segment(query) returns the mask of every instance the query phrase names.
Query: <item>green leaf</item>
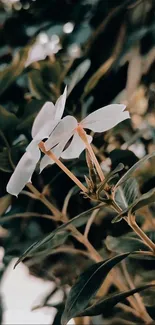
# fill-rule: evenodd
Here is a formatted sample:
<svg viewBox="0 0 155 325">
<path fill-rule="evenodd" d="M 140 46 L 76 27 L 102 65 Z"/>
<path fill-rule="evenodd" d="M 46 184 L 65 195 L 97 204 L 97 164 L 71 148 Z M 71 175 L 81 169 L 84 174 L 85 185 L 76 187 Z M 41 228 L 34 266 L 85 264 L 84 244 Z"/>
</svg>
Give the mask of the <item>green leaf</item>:
<svg viewBox="0 0 155 325">
<path fill-rule="evenodd" d="M 111 222 L 112 224 L 120 222 L 122 220 L 122 216 L 118 215 L 117 216 L 113 218 Z"/>
<path fill-rule="evenodd" d="M 28 56 L 29 48 L 29 46 L 26 46 L 25 48 L 21 50 L 15 55 L 13 60 L 11 64 L 2 71 L 0 71 L 0 95 L 7 89 L 22 72 L 24 70 L 26 61 Z"/>
<path fill-rule="evenodd" d="M 48 235 L 43 238 L 43 239 L 36 242 L 29 247 L 20 257 L 17 261 L 14 267 L 15 267 L 22 261 L 31 254 L 33 254 L 44 245 L 47 244 L 47 243 L 55 240 L 55 236 L 56 236 L 60 233 L 66 231 L 66 227 L 71 224 L 75 226 L 75 227 L 79 227 L 86 223 L 89 217 L 89 213 L 94 210 L 102 206 L 100 206 L 99 204 L 99 206 L 92 208 L 78 215 L 72 219 L 67 222 L 68 223 L 63 224 Z"/>
<path fill-rule="evenodd" d="M 124 168 L 124 164 L 123 163 L 119 163 L 116 168 L 115 168 L 109 173 L 112 175 L 113 175 L 123 170 Z"/>
<path fill-rule="evenodd" d="M 4 172 L 11 173 L 13 170 L 12 166 L 11 168 L 8 152 L 8 149 L 7 149 L 2 152 L 0 152 L 0 170 Z"/>
<path fill-rule="evenodd" d="M 116 188 L 126 181 L 141 165 L 142 164 L 151 158 L 155 156 L 155 152 L 152 153 L 147 155 L 141 159 L 130 168 L 117 183 L 115 186 L 115 188 Z"/>
<path fill-rule="evenodd" d="M 140 209 L 141 208 L 145 206 L 147 206 L 155 202 L 155 188 L 153 189 L 148 192 L 144 194 L 139 198 L 131 205 L 130 204 L 130 209 L 131 213 L 133 213 Z"/>
<path fill-rule="evenodd" d="M 127 180 L 125 180 L 127 181 L 120 186 L 115 189 L 115 194 L 114 192 L 115 199 L 118 205 L 124 210 L 132 203 L 136 200 L 139 195 L 139 189 L 138 184 L 136 180 L 137 179 L 131 178 Z"/>
<path fill-rule="evenodd" d="M 117 175 L 118 177 L 118 172 L 122 171 L 122 170 L 124 167 L 125 166 L 121 163 L 119 163 L 116 168 L 106 175 L 106 176 L 104 180 L 99 187 L 97 191 L 98 194 L 100 194 L 100 193 L 104 188 L 106 184 L 107 183 L 111 182 Z"/>
<path fill-rule="evenodd" d="M 116 253 L 124 253 L 130 251 L 141 251 L 139 250 L 145 251 L 149 251 L 149 248 L 143 243 L 141 239 L 132 237 L 128 235 L 124 235 L 119 237 L 107 236 L 105 243 L 108 249 L 109 250 Z"/>
<path fill-rule="evenodd" d="M 90 67 L 91 63 L 92 62 L 88 59 L 87 59 L 83 61 L 75 70 L 69 79 L 68 94 L 69 95 L 78 82 L 82 79 Z"/>
<path fill-rule="evenodd" d="M 40 110 L 44 104 L 45 102 L 45 100 L 40 100 L 32 99 L 24 108 L 24 115 L 22 116 L 22 120 L 20 122 L 17 127 L 17 130 L 21 131 L 25 130 L 30 129 L 37 114 Z"/>
<path fill-rule="evenodd" d="M 29 85 L 30 90 L 33 96 L 38 99 L 43 99 L 44 97 L 47 101 L 47 99 L 52 100 L 52 93 L 49 89 L 49 87 L 45 85 L 45 81 L 44 81 L 40 70 L 32 70 L 32 71 L 28 73 L 28 77 Z"/>
<path fill-rule="evenodd" d="M 63 68 L 64 68 L 62 64 L 61 63 L 58 58 L 54 62 L 51 60 L 47 61 L 49 60 L 41 61 L 39 62 L 40 68 L 42 75 L 43 79 L 49 84 L 54 86 L 54 88 L 52 88 L 53 92 L 53 96 L 55 94 L 54 89 L 56 90 L 55 87 L 58 87 L 57 91 L 59 89 L 60 83 L 61 74 L 63 73 Z"/>
<path fill-rule="evenodd" d="M 89 302 L 95 295 L 103 282 L 107 275 L 113 267 L 129 255 L 129 253 L 124 254 L 118 255 L 112 258 L 95 264 L 88 268 L 85 272 L 81 274 L 77 281 L 71 289 L 69 295 L 67 299 L 65 308 L 64 312 L 62 316 L 62 325 L 66 325 L 69 320 L 74 317 L 75 317 L 82 312 L 87 307 Z"/>
<path fill-rule="evenodd" d="M 42 240 L 42 242 L 40 246 L 39 243 L 41 241 L 33 243 L 24 253 L 23 253 L 14 266 L 14 268 L 22 261 L 27 257 L 37 256 L 41 256 L 43 255 L 45 257 L 50 254 L 52 253 L 53 249 L 64 244 L 69 235 L 69 232 L 65 231 L 62 233 L 55 233 L 48 241 Z"/>
<path fill-rule="evenodd" d="M 99 300 L 97 303 L 90 307 L 86 308 L 83 312 L 76 316 L 95 316 L 106 313 L 106 312 L 111 310 L 116 304 L 121 302 L 125 300 L 128 297 L 136 293 L 144 290 L 154 285 L 145 285 L 131 290 L 115 294 L 107 296 L 105 299 L 105 297 Z"/>
<path fill-rule="evenodd" d="M 64 244 L 70 233 L 67 231 L 63 231 L 65 232 L 57 233 L 47 244 L 43 245 L 37 249 L 34 249 L 34 252 L 32 248 L 31 252 L 26 256 L 29 257 L 34 256 L 35 254 L 35 258 L 37 256 L 42 256 L 42 254 L 45 258 L 46 256 L 51 254 L 55 248 L 60 246 Z"/>
<path fill-rule="evenodd" d="M 124 210 L 114 219 L 123 217 L 123 215 L 125 215 L 130 211 L 132 213 L 136 212 L 136 211 L 145 206 L 147 206 L 155 202 L 155 188 L 153 189 L 152 189 L 148 192 L 142 195 L 136 200 L 131 204 L 129 205 L 127 209 Z"/>
<path fill-rule="evenodd" d="M 17 125 L 19 120 L 18 119 L 15 115 L 15 114 L 12 113 L 6 110 L 4 107 L 0 106 L 0 129 L 3 131 L 7 130 L 11 128 L 13 128 Z"/>
</svg>

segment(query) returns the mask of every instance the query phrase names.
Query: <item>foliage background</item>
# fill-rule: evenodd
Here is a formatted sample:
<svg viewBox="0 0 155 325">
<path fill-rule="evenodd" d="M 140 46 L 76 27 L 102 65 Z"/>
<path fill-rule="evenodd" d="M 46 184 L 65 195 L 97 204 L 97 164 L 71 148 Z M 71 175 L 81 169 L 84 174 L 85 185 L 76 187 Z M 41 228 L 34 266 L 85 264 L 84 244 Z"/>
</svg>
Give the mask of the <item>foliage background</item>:
<svg viewBox="0 0 155 325">
<path fill-rule="evenodd" d="M 131 121 L 127 121 L 102 135 L 95 135 L 94 142 L 99 160 L 107 161 L 102 165 L 105 172 L 116 167 L 120 161 L 125 165 L 126 170 L 146 154 L 154 152 L 155 146 L 154 142 L 155 110 L 155 4 L 154 0 L 109 0 L 78 0 L 25 1 L 16 2 L 4 0 L 0 3 L 0 120 L 0 210 L 1 217 L 0 244 L 5 249 L 4 264 L 1 270 L 1 275 L 13 257 L 18 257 L 33 243 L 56 228 L 55 222 L 42 217 L 50 212 L 42 203 L 22 193 L 17 200 L 6 193 L 6 186 L 14 167 L 23 153 L 31 138 L 31 127 L 35 116 L 46 100 L 55 102 L 65 85 L 73 83 L 73 75 L 76 70 L 76 83 L 67 100 L 66 115 L 70 113 L 80 118 L 97 109 L 112 102 L 127 103 L 131 116 Z M 76 278 L 90 262 L 82 256 L 54 250 L 46 255 L 26 262 L 31 273 L 39 277 L 50 280 L 56 279 L 59 285 L 73 284 Z M 107 209 L 101 211 L 90 230 L 89 239 L 96 249 L 102 250 L 105 257 L 109 251 L 117 251 L 112 235 L 116 239 L 123 240 L 121 236 L 130 235 L 131 231 L 125 222 L 112 224 L 111 221 L 115 214 Z M 68 191 L 74 186 L 71 180 L 54 165 L 44 170 L 41 175 L 36 171 L 33 177 L 33 183 L 39 191 L 44 193 L 61 211 Z M 26 66 L 28 54 L 39 34 L 48 36 L 48 42 L 54 34 L 59 36 L 60 49 L 55 53 L 50 53 L 44 60 L 38 61 Z M 155 182 L 153 158 L 137 174 L 140 192 L 145 193 L 154 187 Z M 152 279 L 152 275 L 155 265 L 153 260 L 141 260 L 130 262 L 130 271 L 134 277 L 135 265 L 140 271 L 141 276 L 135 278 L 135 283 L 139 284 L 142 274 L 144 282 Z M 67 211 L 69 219 L 93 206 L 75 191 L 70 199 Z M 84 153 L 79 159 L 65 162 L 69 169 L 83 181 L 88 172 Z M 154 212 L 153 204 L 150 211 L 141 211 L 138 216 L 139 223 L 145 231 L 152 230 L 146 216 Z M 86 59 L 91 61 L 90 67 L 82 79 L 78 82 L 79 75 L 76 68 Z M 82 245 L 70 238 L 66 238 L 65 246 L 83 249 Z M 74 26 L 72 33 L 64 33 L 63 26 L 68 22 L 72 22 Z M 151 308 L 151 297 L 143 294 L 147 306 Z M 59 315 L 63 309 L 60 304 L 55 324 L 59 324 Z M 38 213 L 40 217 L 32 217 L 31 212 Z M 120 317 L 121 310 L 116 310 L 116 316 Z M 23 215 L 27 211 L 28 218 Z M 83 225 L 79 231 L 85 230 Z"/>
</svg>

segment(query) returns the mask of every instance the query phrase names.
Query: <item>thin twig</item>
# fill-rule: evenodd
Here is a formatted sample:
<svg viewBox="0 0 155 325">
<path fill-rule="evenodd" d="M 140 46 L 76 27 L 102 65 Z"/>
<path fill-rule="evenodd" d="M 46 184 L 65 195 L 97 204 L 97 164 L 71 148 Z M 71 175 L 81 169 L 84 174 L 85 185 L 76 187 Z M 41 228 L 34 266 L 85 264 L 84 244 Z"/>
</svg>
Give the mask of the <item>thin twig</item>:
<svg viewBox="0 0 155 325">
<path fill-rule="evenodd" d="M 27 218 L 36 217 L 43 218 L 56 221 L 56 220 L 55 216 L 47 215 L 48 214 L 43 214 L 32 212 L 25 212 L 21 213 L 17 213 L 4 217 L 0 219 L 0 223 L 4 223 L 9 221 L 15 218 Z"/>
<path fill-rule="evenodd" d="M 23 189 L 20 193 L 20 196 L 22 194 L 27 196 L 35 200 L 39 200 L 38 199 L 40 200 L 40 198 L 39 198 L 34 194 L 31 192 L 24 190 Z"/>
<path fill-rule="evenodd" d="M 72 180 L 83 192 L 87 192 L 88 191 L 87 189 L 73 173 L 71 172 L 70 171 L 59 159 L 55 156 L 53 152 L 49 150 L 50 151 L 46 151 L 44 145 L 44 143 L 42 142 L 40 142 L 39 147 L 44 154 L 45 154 L 61 168 Z"/>
<path fill-rule="evenodd" d="M 64 247 L 59 247 L 54 250 L 53 254 L 61 252 L 65 252 L 73 254 L 76 254 L 74 255 L 78 254 L 82 255 L 88 258 L 88 257 L 91 258 L 90 254 L 87 252 L 83 250 L 73 248 L 69 246 L 62 246 Z"/>
<path fill-rule="evenodd" d="M 129 225 L 133 230 L 142 240 L 145 245 L 150 248 L 150 249 L 155 255 L 155 245 L 152 241 L 143 231 L 138 225 L 136 222 L 135 217 L 135 216 L 129 213 L 128 216 L 128 217 L 127 221 Z"/>
<path fill-rule="evenodd" d="M 124 311 L 128 313 L 131 313 L 137 317 L 140 318 L 140 313 L 136 310 L 131 307 L 126 305 L 122 303 L 118 303 L 117 306 L 118 307 L 120 308 Z"/>
<path fill-rule="evenodd" d="M 49 209 L 56 218 L 59 216 L 61 219 L 62 215 L 61 212 L 49 201 L 47 200 L 45 196 L 36 189 L 32 184 L 33 183 L 27 183 L 27 185 L 26 185 L 30 190 L 30 191 L 34 193 L 39 200 L 43 202 L 45 206 Z"/>
<path fill-rule="evenodd" d="M 135 289 L 135 286 L 130 275 L 129 274 L 127 269 L 126 262 L 124 261 L 122 261 L 122 267 L 124 275 L 128 284 L 130 288 L 131 289 Z M 138 306 L 139 306 L 140 311 L 143 313 L 147 312 L 146 311 L 146 310 L 143 303 L 142 299 L 139 293 L 136 293 L 132 296 L 134 296 Z"/>
<path fill-rule="evenodd" d="M 89 219 L 88 220 L 88 221 L 85 228 L 84 236 L 87 238 L 88 238 L 88 236 L 91 226 L 95 219 L 97 214 L 99 211 L 99 209 L 97 209 L 93 211 Z"/>
<path fill-rule="evenodd" d="M 63 207 L 62 210 L 62 214 L 65 215 L 67 214 L 67 210 L 70 199 L 75 189 L 75 187 L 74 187 L 72 188 L 71 188 L 66 197 L 64 201 Z"/>
</svg>

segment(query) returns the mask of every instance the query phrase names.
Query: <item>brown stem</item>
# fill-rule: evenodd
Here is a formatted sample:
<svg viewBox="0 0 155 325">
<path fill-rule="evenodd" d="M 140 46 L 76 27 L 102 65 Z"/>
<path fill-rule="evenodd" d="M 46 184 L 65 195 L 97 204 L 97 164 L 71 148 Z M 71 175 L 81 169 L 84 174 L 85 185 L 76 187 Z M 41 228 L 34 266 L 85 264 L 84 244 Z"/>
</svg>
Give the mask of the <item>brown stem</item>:
<svg viewBox="0 0 155 325">
<path fill-rule="evenodd" d="M 99 176 L 102 182 L 105 178 L 103 172 L 97 159 L 94 153 L 92 148 L 87 139 L 86 133 L 83 128 L 79 125 L 77 128 L 77 131 L 79 135 L 85 144 L 86 147 L 91 157 L 92 161 L 93 161 Z"/>
<path fill-rule="evenodd" d="M 85 236 L 83 235 L 72 225 L 69 226 L 72 231 L 74 237 L 87 248 L 88 252 L 90 253 L 93 260 L 97 262 L 99 262 L 103 260 L 101 256 L 92 245 L 87 238 L 83 237 Z"/>
<path fill-rule="evenodd" d="M 99 254 L 86 237 L 79 232 L 74 226 L 70 225 L 70 230 L 71 230 L 74 237 L 85 246 L 90 254 L 90 255 L 95 262 L 99 262 L 103 261 L 103 259 L 101 255 Z M 128 289 L 128 288 L 116 275 L 115 270 L 113 270 L 108 274 L 107 279 L 107 281 L 110 281 L 110 283 L 114 283 L 115 286 L 121 291 L 127 291 Z M 132 297 L 128 297 L 127 299 L 132 307 L 133 308 L 137 310 L 137 307 L 134 301 L 134 298 Z M 148 321 L 149 319 L 149 315 L 142 315 L 142 318 Z"/>
<path fill-rule="evenodd" d="M 78 231 L 74 226 L 70 224 L 68 227 L 72 232 L 73 236 L 86 247 L 91 256 L 91 258 L 95 260 L 93 261 L 99 262 L 103 260 L 101 256 L 92 245 L 87 238 Z M 29 183 L 30 184 L 27 184 L 29 189 L 51 210 L 53 214 L 59 216 L 60 220 L 64 222 L 67 222 L 68 220 L 67 216 L 63 216 L 57 208 L 55 208 L 33 185 Z M 66 172 L 69 177 L 71 173 L 71 179 L 84 191 L 88 191 L 78 179 L 74 179 L 74 175 L 56 158 L 55 155 L 50 152 L 45 150 L 43 142 L 42 141 L 39 145 L 40 149 L 46 154 L 53 160 L 54 160 L 61 169 Z M 113 282 L 117 288 L 121 291 L 127 290 L 128 289 L 124 283 L 117 277 L 116 276 L 115 270 L 112 270 L 108 276 L 109 280 Z M 148 323 L 150 323 L 151 319 L 149 315 L 148 315 L 146 311 L 141 317 L 142 319 Z M 131 306 L 135 309 L 136 309 L 135 303 L 134 302 L 133 297 L 128 297 L 127 299 L 130 303 Z M 80 182 L 80 187 L 79 185 Z M 82 189 L 81 187 L 82 184 Z M 54 207 L 54 211 L 53 210 Z"/>
<path fill-rule="evenodd" d="M 103 260 L 101 256 L 92 245 L 87 238 L 84 237 L 73 225 L 69 225 L 70 230 L 71 230 L 74 237 L 86 247 L 90 255 L 90 256 L 95 262 L 99 262 Z M 116 277 L 115 270 L 112 270 L 108 276 L 110 282 L 115 284 L 116 287 L 121 291 L 123 291 L 128 290 L 128 289 L 124 283 L 120 281 L 118 277 Z M 42 195 L 32 184 L 28 184 L 28 186 L 38 198 L 39 199 L 51 210 L 51 203 L 45 198 Z M 136 307 L 132 297 L 128 297 L 127 299 L 132 307 L 135 309 L 136 309 Z M 67 222 L 68 220 L 67 216 L 63 216 L 63 219 L 60 212 L 58 211 L 59 212 L 60 220 L 64 222 Z M 145 315 L 141 315 L 142 318 L 148 322 L 149 321 L 151 321 Z"/>
<path fill-rule="evenodd" d="M 151 247 L 153 243 L 147 236 L 141 229 L 137 224 L 135 220 L 135 216 L 134 216 L 129 213 L 128 219 L 126 218 L 124 218 L 124 219 L 134 231 L 143 241 L 150 249 L 150 242 L 148 246 L 148 241 L 150 241 L 151 241 Z M 141 315 L 145 320 L 148 324 L 152 322 L 152 320 L 147 311 L 143 303 L 139 294 L 138 292 L 135 296 L 137 303 L 140 308 L 139 309 L 141 313 Z M 123 212 L 122 211 L 122 210 L 117 204 L 112 194 L 112 202 L 111 207 L 112 205 L 113 209 L 119 213 Z M 152 251 L 155 252 L 155 249 Z M 145 237 L 145 242 L 144 240 Z M 137 298 L 138 296 L 138 300 Z M 146 243 L 147 242 L 147 245 Z"/>
<path fill-rule="evenodd" d="M 128 216 L 128 217 L 127 221 L 129 225 L 133 230 L 142 240 L 146 246 L 150 248 L 150 249 L 155 255 L 155 245 L 151 240 L 143 231 L 138 225 L 136 222 L 135 217 L 135 216 L 129 213 Z"/>
<path fill-rule="evenodd" d="M 67 214 L 67 210 L 70 199 L 74 191 L 75 187 L 74 187 L 72 188 L 71 188 L 66 196 L 66 197 L 64 201 L 62 210 L 62 214 L 65 215 Z"/>
<path fill-rule="evenodd" d="M 88 238 L 88 236 L 91 226 L 94 221 L 99 210 L 100 209 L 97 209 L 93 211 L 89 219 L 88 220 L 88 221 L 85 228 L 84 236 L 87 238 Z"/>
<path fill-rule="evenodd" d="M 124 275 L 128 284 L 130 288 L 131 289 L 135 289 L 135 286 L 131 277 L 128 272 L 127 268 L 126 263 L 125 261 L 122 261 L 122 266 Z M 145 314 L 146 310 L 141 297 L 139 293 L 135 293 L 134 296 L 137 303 L 137 305 L 142 314 Z"/>
<path fill-rule="evenodd" d="M 45 219 L 57 221 L 56 217 L 51 215 L 46 214 L 42 214 L 33 212 L 24 212 L 22 213 L 17 213 L 4 217 L 2 221 L 4 223 L 9 221 L 15 218 L 30 218 L 34 217 L 45 218 Z"/>
<path fill-rule="evenodd" d="M 71 172 L 70 171 L 60 160 L 56 157 L 52 151 L 46 151 L 45 146 L 44 148 L 44 143 L 42 142 L 40 142 L 39 147 L 44 154 L 45 154 L 61 168 L 72 180 L 83 192 L 87 192 L 87 189 L 73 173 Z"/>
<path fill-rule="evenodd" d="M 142 240 L 145 245 L 150 248 L 150 249 L 155 255 L 155 245 L 151 240 L 143 231 L 137 224 L 135 218 L 136 217 L 129 212 L 128 214 L 128 218 L 124 218 L 124 219 L 133 230 Z M 121 214 L 122 210 L 113 199 L 113 201 L 111 205 L 114 209 L 116 211 Z"/>
<path fill-rule="evenodd" d="M 34 193 L 39 200 L 43 202 L 41 203 L 45 203 L 43 204 L 51 211 L 53 215 L 57 217 L 59 216 L 61 218 L 62 216 L 60 212 L 52 203 L 47 200 L 45 196 L 36 189 L 31 183 L 27 183 L 27 185 L 26 185 L 30 190 L 30 191 Z"/>
<path fill-rule="evenodd" d="M 134 309 L 129 306 L 126 305 L 122 303 L 119 303 L 116 305 L 124 311 L 128 313 L 131 313 L 137 317 L 140 317 L 140 313 Z"/>
</svg>

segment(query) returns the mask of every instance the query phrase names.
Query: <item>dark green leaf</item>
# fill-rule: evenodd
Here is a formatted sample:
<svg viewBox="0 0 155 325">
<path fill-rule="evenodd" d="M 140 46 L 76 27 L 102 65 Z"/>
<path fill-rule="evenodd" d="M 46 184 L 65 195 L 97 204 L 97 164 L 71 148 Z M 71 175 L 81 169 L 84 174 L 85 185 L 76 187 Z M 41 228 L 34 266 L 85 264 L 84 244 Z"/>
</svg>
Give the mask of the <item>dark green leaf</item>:
<svg viewBox="0 0 155 325">
<path fill-rule="evenodd" d="M 127 181 L 120 186 L 116 188 L 115 193 L 115 199 L 118 205 L 124 210 L 132 203 L 136 200 L 139 195 L 139 189 L 138 184 L 136 180 L 137 179 L 131 178 L 127 180 L 125 180 Z"/>
<path fill-rule="evenodd" d="M 83 311 L 83 312 L 76 316 L 96 316 L 102 314 L 104 315 L 104 313 L 111 310 L 116 304 L 121 302 L 125 300 L 128 297 L 136 293 L 144 290 L 154 285 L 145 285 L 128 291 L 115 294 L 107 296 L 105 299 L 105 297 L 101 299 L 95 304 L 93 306 L 89 307 Z"/>
<path fill-rule="evenodd" d="M 130 168 L 117 183 L 115 186 L 115 188 L 116 188 L 123 183 L 130 177 L 132 176 L 132 175 L 135 171 L 136 170 L 141 167 L 141 163 L 142 164 L 151 158 L 155 156 L 155 152 L 152 153 L 147 155 L 141 159 Z"/>
<path fill-rule="evenodd" d="M 38 99 L 43 99 L 43 98 L 47 99 L 51 99 L 52 101 L 52 94 L 48 87 L 46 87 L 45 83 L 42 77 L 41 72 L 40 70 L 31 70 L 33 71 L 29 72 L 28 77 L 29 83 L 29 87 L 31 91 L 32 95 Z"/>
<path fill-rule="evenodd" d="M 3 152 L 0 152 L 0 170 L 4 172 L 11 173 L 13 170 L 11 166 L 10 165 L 8 154 L 8 150 L 4 150 Z"/>
<path fill-rule="evenodd" d="M 31 257 L 35 255 L 35 257 L 37 256 L 41 256 L 43 255 L 45 257 L 51 254 L 55 248 L 60 246 L 64 244 L 69 235 L 69 232 L 65 231 L 63 232 L 62 232 L 55 234 L 55 236 L 47 243 L 44 245 L 38 247 L 40 248 L 36 249 L 36 248 L 31 250 L 27 256 L 27 257 Z"/>
<path fill-rule="evenodd" d="M 0 95 L 7 89 L 22 72 L 24 69 L 25 65 L 28 55 L 29 50 L 29 46 L 27 46 L 15 55 L 12 63 L 6 68 L 2 71 L 0 73 Z"/>
<path fill-rule="evenodd" d="M 149 250 L 145 244 L 138 238 L 134 238 L 128 235 L 122 235 L 124 236 L 117 237 L 107 236 L 107 237 L 105 241 L 106 245 L 108 249 L 109 250 L 118 253 L 124 253 L 130 251 L 138 251 L 142 250 L 144 251 Z"/>
<path fill-rule="evenodd" d="M 62 316 L 62 325 L 66 325 L 69 320 L 74 317 L 75 317 L 85 309 L 88 305 L 90 300 L 94 297 L 104 280 L 111 269 L 117 264 L 129 255 L 129 253 L 124 254 L 118 255 L 110 259 L 95 264 L 90 267 L 82 274 L 80 276 L 77 281 L 71 289 L 71 290 L 67 299 L 67 300 L 64 312 Z"/>
<path fill-rule="evenodd" d="M 44 104 L 45 102 L 45 100 L 39 100 L 33 99 L 25 106 L 24 111 L 24 115 L 22 116 L 22 120 L 20 122 L 17 127 L 17 130 L 21 131 L 25 130 L 30 129 L 37 114 L 40 110 Z"/>
<path fill-rule="evenodd" d="M 15 116 L 16 115 L 6 110 L 4 107 L 0 106 L 0 128 L 2 131 L 7 130 L 11 128 L 14 128 L 18 123 L 18 118 Z"/>
<path fill-rule="evenodd" d="M 37 242 L 36 242 L 29 247 L 21 256 L 16 263 L 14 267 L 14 268 L 22 261 L 27 257 L 38 256 L 42 256 L 42 254 L 45 258 L 46 256 L 51 254 L 54 248 L 64 244 L 69 235 L 69 232 L 65 231 L 64 231 L 60 233 L 59 232 L 54 234 L 51 238 L 45 241 L 44 239 L 40 245 L 39 246 L 39 242 L 41 242 L 41 241 Z"/>
<path fill-rule="evenodd" d="M 42 75 L 43 79 L 50 84 L 54 86 L 54 90 L 52 87 L 53 92 L 53 96 L 55 92 L 54 91 L 55 87 L 59 87 L 60 83 L 60 79 L 61 75 L 63 72 L 63 66 L 60 62 L 58 58 L 57 59 L 57 60 L 53 62 L 52 60 L 48 61 L 47 60 L 39 62 L 40 66 L 40 68 Z"/>
<path fill-rule="evenodd" d="M 99 194 L 104 188 L 106 183 L 110 182 L 112 180 L 117 176 L 119 175 L 117 173 L 121 171 L 124 167 L 125 166 L 121 163 L 119 163 L 117 167 L 109 173 L 106 176 L 104 180 L 99 187 L 97 191 Z"/>
<path fill-rule="evenodd" d="M 52 325 L 60 325 L 61 321 L 61 318 L 64 307 L 64 303 L 63 305 L 62 303 L 60 307 L 57 307 L 57 312 L 54 318 Z"/>
<path fill-rule="evenodd" d="M 131 204 L 129 205 L 127 209 L 124 210 L 114 219 L 117 220 L 117 218 L 121 218 L 124 214 L 125 215 L 130 211 L 132 213 L 136 212 L 139 209 L 143 207 L 151 204 L 155 202 L 155 189 L 153 189 L 148 192 L 142 195 L 136 200 Z"/>
<path fill-rule="evenodd" d="M 112 219 L 111 223 L 114 223 L 112 224 L 120 222 L 122 220 L 122 216 L 118 215 Z"/>
<path fill-rule="evenodd" d="M 130 207 L 130 211 L 133 213 L 140 209 L 141 208 L 145 206 L 147 206 L 155 202 L 155 188 L 153 189 L 148 192 L 144 194 L 133 203 Z"/>
<path fill-rule="evenodd" d="M 54 240 L 54 238 L 58 233 L 66 231 L 66 227 L 71 224 L 75 226 L 75 227 L 79 227 L 86 223 L 89 217 L 89 213 L 93 210 L 94 210 L 100 207 L 100 204 L 99 206 L 92 208 L 80 214 L 75 217 L 59 227 L 51 233 L 45 237 L 41 240 L 37 242 L 36 242 L 27 249 L 18 260 L 15 265 L 15 267 L 28 256 L 31 256 L 28 254 L 32 253 L 34 254 L 41 246 L 46 244 L 52 240 Z"/>
</svg>

